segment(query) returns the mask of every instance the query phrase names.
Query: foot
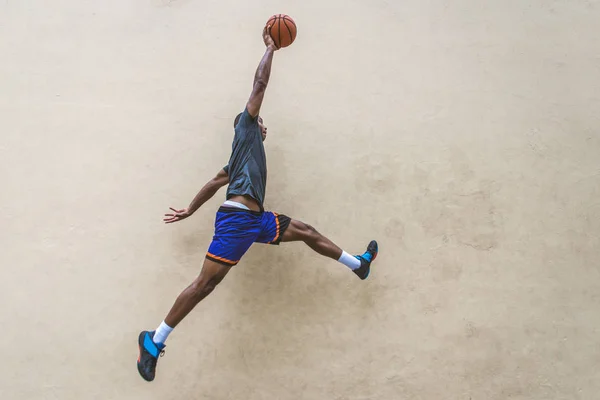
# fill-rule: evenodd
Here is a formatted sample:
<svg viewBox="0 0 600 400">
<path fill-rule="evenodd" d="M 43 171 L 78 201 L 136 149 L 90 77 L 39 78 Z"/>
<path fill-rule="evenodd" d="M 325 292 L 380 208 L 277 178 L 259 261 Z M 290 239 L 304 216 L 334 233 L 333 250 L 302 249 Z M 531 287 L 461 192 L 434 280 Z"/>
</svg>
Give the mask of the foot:
<svg viewBox="0 0 600 400">
<path fill-rule="evenodd" d="M 374 261 L 377 256 L 378 252 L 378 245 L 376 241 L 372 240 L 369 244 L 367 248 L 366 252 L 359 256 L 354 256 L 361 261 L 361 266 L 353 271 L 361 280 L 365 280 L 369 275 L 371 262 Z"/>
<path fill-rule="evenodd" d="M 138 371 L 144 380 L 149 381 L 153 381 L 155 377 L 155 371 L 158 357 L 164 355 L 165 344 L 158 344 L 153 342 L 154 331 L 142 331 L 139 336 L 138 340 L 139 350 L 139 356 L 137 362 Z"/>
</svg>

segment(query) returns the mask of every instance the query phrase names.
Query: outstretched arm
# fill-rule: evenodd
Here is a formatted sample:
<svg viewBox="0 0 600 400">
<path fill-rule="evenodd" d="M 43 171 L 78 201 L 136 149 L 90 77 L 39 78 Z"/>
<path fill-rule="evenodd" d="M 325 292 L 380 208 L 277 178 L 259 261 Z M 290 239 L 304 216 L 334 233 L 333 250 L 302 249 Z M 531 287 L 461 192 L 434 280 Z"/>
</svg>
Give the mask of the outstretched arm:
<svg viewBox="0 0 600 400">
<path fill-rule="evenodd" d="M 196 211 L 207 201 L 214 196 L 218 190 L 229 182 L 229 177 L 227 173 L 224 169 L 221 169 L 216 176 L 206 183 L 191 202 L 188 208 L 181 210 L 177 210 L 173 208 L 169 208 L 174 212 L 166 214 L 163 220 L 166 223 L 176 222 L 184 219 L 192 215 Z"/>
<path fill-rule="evenodd" d="M 267 48 L 259 65 L 256 71 L 254 79 L 253 88 L 250 98 L 247 104 L 248 113 L 254 118 L 259 114 L 270 76 L 272 61 L 274 53 L 277 49 L 273 40 L 270 34 L 271 25 L 264 27 L 263 34 L 263 39 Z"/>
</svg>

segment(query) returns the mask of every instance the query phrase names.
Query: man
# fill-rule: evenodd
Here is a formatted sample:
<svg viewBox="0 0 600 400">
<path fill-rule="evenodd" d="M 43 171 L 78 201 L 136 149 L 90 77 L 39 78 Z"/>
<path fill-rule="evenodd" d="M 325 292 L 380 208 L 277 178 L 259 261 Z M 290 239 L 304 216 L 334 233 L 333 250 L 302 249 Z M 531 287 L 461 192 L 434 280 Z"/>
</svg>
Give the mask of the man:
<svg viewBox="0 0 600 400">
<path fill-rule="evenodd" d="M 235 133 L 229 163 L 200 190 L 187 209 L 179 210 L 171 209 L 173 213 L 165 214 L 165 223 L 171 223 L 182 220 L 190 216 L 222 187 L 228 184 L 226 200 L 216 214 L 215 233 L 207 253 L 200 275 L 178 297 L 165 319 L 155 331 L 142 331 L 138 337 L 139 353 L 137 364 L 139 373 L 147 382 L 154 379 L 158 357 L 164 353 L 165 342 L 169 334 L 198 303 L 212 292 L 253 243 L 265 243 L 277 245 L 281 242 L 303 241 L 316 252 L 340 262 L 348 267 L 362 280 L 368 277 L 371 263 L 377 256 L 378 249 L 376 241 L 370 242 L 365 253 L 359 256 L 351 256 L 309 225 L 274 212 L 265 212 L 263 206 L 267 174 L 265 151 L 263 143 L 267 134 L 267 129 L 259 113 L 269 79 L 273 55 L 277 49 L 270 35 L 270 27 L 266 27 L 263 32 L 266 51 L 256 71 L 252 93 L 243 112 L 236 117 L 234 123 Z"/>
</svg>

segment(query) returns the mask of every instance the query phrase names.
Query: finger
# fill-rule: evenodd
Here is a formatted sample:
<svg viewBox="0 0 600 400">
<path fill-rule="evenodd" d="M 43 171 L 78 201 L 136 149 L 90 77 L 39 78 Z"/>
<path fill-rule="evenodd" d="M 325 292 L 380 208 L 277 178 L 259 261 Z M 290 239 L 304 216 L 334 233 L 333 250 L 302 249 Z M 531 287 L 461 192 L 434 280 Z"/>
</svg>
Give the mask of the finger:
<svg viewBox="0 0 600 400">
<path fill-rule="evenodd" d="M 172 207 L 169 207 L 169 209 L 177 213 L 178 212 L 180 212 Z"/>
</svg>

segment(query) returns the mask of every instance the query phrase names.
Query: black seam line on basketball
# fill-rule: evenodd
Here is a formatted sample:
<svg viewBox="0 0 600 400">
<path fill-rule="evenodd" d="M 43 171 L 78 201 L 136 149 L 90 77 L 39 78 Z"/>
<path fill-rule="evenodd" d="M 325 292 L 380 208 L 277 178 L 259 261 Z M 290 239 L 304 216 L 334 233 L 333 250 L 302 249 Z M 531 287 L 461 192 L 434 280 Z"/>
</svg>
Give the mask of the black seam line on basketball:
<svg viewBox="0 0 600 400">
<path fill-rule="evenodd" d="M 296 29 L 297 31 L 297 26 L 294 21 L 290 18 L 283 17 L 284 19 L 284 21 L 288 21 L 292 23 Z"/>
<path fill-rule="evenodd" d="M 291 30 L 288 26 L 286 22 L 285 17 L 283 18 L 284 22 L 284 25 L 287 29 L 289 34 L 290 40 L 290 45 L 292 41 L 293 43 L 293 37 L 291 31 Z"/>
<path fill-rule="evenodd" d="M 284 24 L 285 22 L 285 21 L 290 22 L 292 23 L 296 31 L 297 34 L 297 27 L 295 23 L 290 19 L 286 18 L 284 18 Z M 286 24 L 286 26 L 288 26 L 287 23 Z"/>
<path fill-rule="evenodd" d="M 279 48 L 283 47 L 281 45 L 281 26 L 280 28 L 281 22 L 281 18 L 282 20 L 281 13 L 278 17 L 278 32 Z"/>
<path fill-rule="evenodd" d="M 297 26 L 293 20 L 288 16 L 284 16 L 284 21 L 288 21 L 292 23 L 295 29 L 297 35 Z M 287 24 L 286 25 L 287 27 Z"/>
</svg>

